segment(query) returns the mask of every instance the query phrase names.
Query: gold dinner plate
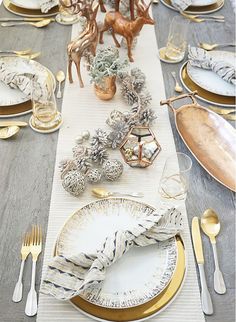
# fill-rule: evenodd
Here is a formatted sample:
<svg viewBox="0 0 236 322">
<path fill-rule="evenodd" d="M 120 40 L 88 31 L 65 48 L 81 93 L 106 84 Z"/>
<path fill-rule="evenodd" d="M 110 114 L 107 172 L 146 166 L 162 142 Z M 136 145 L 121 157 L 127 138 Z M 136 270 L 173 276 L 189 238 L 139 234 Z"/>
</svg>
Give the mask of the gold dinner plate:
<svg viewBox="0 0 236 322">
<path fill-rule="evenodd" d="M 32 103 L 29 99 L 29 101 L 23 103 L 10 106 L 0 106 L 0 118 L 6 117 L 10 117 L 22 115 L 29 113 L 32 111 Z"/>
<path fill-rule="evenodd" d="M 40 18 L 45 17 L 52 16 L 56 15 L 59 11 L 59 9 L 57 5 L 46 13 L 42 13 L 41 10 L 35 10 L 22 8 L 12 4 L 10 1 L 11 0 L 3 0 L 3 3 L 6 9 L 12 13 L 25 17 L 35 17 Z"/>
<path fill-rule="evenodd" d="M 199 86 L 192 81 L 188 75 L 187 70 L 187 63 L 188 62 L 184 63 L 180 70 L 180 77 L 181 81 L 184 86 L 189 92 L 194 92 L 196 89 L 198 93 L 197 97 L 209 103 L 222 106 L 229 107 L 234 107 L 235 105 L 235 97 L 232 97 L 215 94 L 204 89 Z"/>
<path fill-rule="evenodd" d="M 141 320 L 145 318 L 150 317 L 156 314 L 166 307 L 174 298 L 177 294 L 181 287 L 185 276 L 186 268 L 185 248 L 182 240 L 178 235 L 177 240 L 177 247 L 178 255 L 177 264 L 172 278 L 170 282 L 166 288 L 160 294 L 150 301 L 144 304 L 130 308 L 122 309 L 110 309 L 95 305 L 90 303 L 78 296 L 71 299 L 71 303 L 78 309 L 88 315 L 96 319 L 100 319 L 106 321 L 123 322 L 132 321 L 136 321 Z"/>
<path fill-rule="evenodd" d="M 198 6 L 200 7 L 194 6 L 190 6 L 183 12 L 185 12 L 189 14 L 206 14 L 215 12 L 222 8 L 224 4 L 224 0 L 219 0 L 215 3 L 210 5 L 204 6 Z M 169 8 L 174 9 L 172 10 L 179 11 L 172 5 L 170 0 L 161 0 L 162 3 Z"/>
</svg>

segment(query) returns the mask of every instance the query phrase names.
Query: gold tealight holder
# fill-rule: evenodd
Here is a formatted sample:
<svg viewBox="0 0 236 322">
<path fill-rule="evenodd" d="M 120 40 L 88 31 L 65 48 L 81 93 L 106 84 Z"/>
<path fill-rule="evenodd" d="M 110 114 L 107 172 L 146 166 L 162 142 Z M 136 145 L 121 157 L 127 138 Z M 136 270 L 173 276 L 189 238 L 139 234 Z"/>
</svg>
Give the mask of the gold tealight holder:
<svg viewBox="0 0 236 322">
<path fill-rule="evenodd" d="M 161 147 L 156 138 L 154 134 L 149 127 L 145 126 L 134 126 L 130 131 L 121 144 L 120 149 L 122 155 L 126 163 L 132 167 L 137 167 L 144 168 L 150 166 L 161 150 Z"/>
</svg>

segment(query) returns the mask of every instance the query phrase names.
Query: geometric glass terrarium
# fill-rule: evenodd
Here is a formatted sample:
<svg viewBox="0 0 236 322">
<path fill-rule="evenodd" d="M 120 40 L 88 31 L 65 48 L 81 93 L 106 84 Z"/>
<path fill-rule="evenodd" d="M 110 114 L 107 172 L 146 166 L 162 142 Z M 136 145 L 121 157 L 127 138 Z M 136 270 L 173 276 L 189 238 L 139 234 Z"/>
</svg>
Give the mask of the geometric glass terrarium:
<svg viewBox="0 0 236 322">
<path fill-rule="evenodd" d="M 160 152 L 161 148 L 154 134 L 149 127 L 145 126 L 136 126 L 132 128 L 123 141 L 120 147 L 120 150 L 124 159 L 126 163 L 132 167 L 139 167 L 143 168 L 147 167 L 151 165 L 158 154 Z"/>
</svg>

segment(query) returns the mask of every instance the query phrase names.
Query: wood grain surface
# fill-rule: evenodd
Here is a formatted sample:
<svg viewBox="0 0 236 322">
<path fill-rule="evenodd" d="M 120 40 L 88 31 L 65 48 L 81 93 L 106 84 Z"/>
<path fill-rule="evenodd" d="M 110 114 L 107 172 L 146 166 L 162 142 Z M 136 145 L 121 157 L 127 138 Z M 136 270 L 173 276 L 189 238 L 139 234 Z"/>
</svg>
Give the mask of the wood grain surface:
<svg viewBox="0 0 236 322">
<path fill-rule="evenodd" d="M 18 136 L 7 141 L 0 141 L 0 273 L 0 322 L 14 322 L 33 321 L 37 319 L 25 317 L 24 310 L 27 293 L 29 289 L 31 264 L 29 260 L 26 264 L 24 278 L 24 296 L 22 302 L 15 304 L 11 299 L 15 283 L 18 276 L 20 263 L 19 259 L 20 243 L 22 235 L 34 222 L 43 225 L 44 237 L 46 234 L 51 192 L 57 142 L 57 133 L 46 135 L 34 133 L 29 127 L 21 130 Z M 214 304 L 215 315 L 206 318 L 206 322 L 234 322 L 235 310 L 235 197 L 233 193 L 217 182 L 192 158 L 193 166 L 190 181 L 191 182 L 187 200 L 187 209 L 190 223 L 193 216 L 200 216 L 205 209 L 210 207 L 214 208 L 219 215 L 222 223 L 222 230 L 217 240 L 220 265 L 226 281 L 227 291 L 226 295 L 217 295 L 213 289 L 213 277 L 214 267 L 212 250 L 208 239 L 203 235 L 204 251 L 205 255 L 207 280 Z M 7 28 L 0 27 L 0 49 L 22 49 L 31 48 L 42 53 L 38 61 L 48 67 L 54 74 L 60 69 L 66 71 L 66 46 L 71 36 L 71 28 L 54 23 L 41 30 L 26 26 Z M 219 43 L 226 42 L 232 42 L 234 38 L 234 16 L 230 2 L 226 0 L 225 6 L 218 12 L 226 17 L 226 24 L 212 22 L 196 23 L 189 24 L 188 41 L 191 45 L 195 45 L 200 41 Z M 161 4 L 153 5 L 153 11 L 156 22 L 156 35 L 159 48 L 165 45 L 171 20 L 176 13 L 165 7 Z M 162 68 L 167 98 L 174 95 L 174 84 L 170 71 L 178 71 L 181 64 L 169 65 L 162 62 Z M 190 155 L 178 134 L 173 123 L 173 116 L 170 111 L 171 122 L 177 150 Z M 37 289 L 40 283 L 42 259 L 41 255 L 37 269 Z M 1 6 L 0 11 L 0 17 L 8 17 L 12 15 Z M 27 121 L 30 117 L 26 115 L 16 119 Z M 62 101 L 58 101 L 59 109 Z"/>
</svg>

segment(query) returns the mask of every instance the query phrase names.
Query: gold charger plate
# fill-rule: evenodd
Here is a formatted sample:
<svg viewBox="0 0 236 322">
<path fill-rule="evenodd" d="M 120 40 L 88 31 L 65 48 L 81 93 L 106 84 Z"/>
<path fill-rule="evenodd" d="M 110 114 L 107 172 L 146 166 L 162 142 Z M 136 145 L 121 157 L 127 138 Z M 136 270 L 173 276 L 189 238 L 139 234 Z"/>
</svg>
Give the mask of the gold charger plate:
<svg viewBox="0 0 236 322">
<path fill-rule="evenodd" d="M 32 110 L 32 104 L 30 100 L 28 101 L 20 104 L 9 106 L 0 106 L 0 118 L 18 116 L 23 115 L 31 112 Z"/>
<path fill-rule="evenodd" d="M 185 62 L 181 68 L 180 71 L 180 78 L 183 85 L 189 92 L 193 92 L 197 90 L 198 94 L 197 95 L 198 98 L 211 104 L 228 107 L 234 107 L 235 105 L 235 97 L 232 97 L 215 94 L 204 89 L 199 86 L 192 81 L 188 75 L 187 70 L 187 62 Z"/>
<path fill-rule="evenodd" d="M 3 0 L 3 3 L 6 9 L 12 13 L 25 17 L 31 17 L 40 18 L 45 17 L 52 16 L 56 15 L 59 11 L 58 5 L 50 10 L 46 13 L 42 13 L 41 10 L 34 10 L 22 8 L 14 5 L 9 1 L 11 0 Z"/>
<path fill-rule="evenodd" d="M 219 10 L 223 7 L 224 3 L 224 0 L 218 0 L 217 2 L 211 5 L 203 6 L 195 7 L 197 6 L 189 6 L 184 12 L 188 13 L 189 14 L 206 14 L 215 12 Z M 173 10 L 178 11 L 177 9 L 173 7 L 170 0 L 161 0 L 162 3 L 167 7 Z"/>
<path fill-rule="evenodd" d="M 179 236 L 176 238 L 177 242 L 178 258 L 176 268 L 174 273 L 172 279 L 167 287 L 160 294 L 150 301 L 144 304 L 130 308 L 122 309 L 109 309 L 94 305 L 95 304 L 90 303 L 78 296 L 72 299 L 71 302 L 76 308 L 88 315 L 96 319 L 107 321 L 121 322 L 134 321 L 138 321 L 148 317 L 150 318 L 157 314 L 167 306 L 174 299 L 181 287 L 184 280 L 186 269 L 186 265 L 185 250 L 184 245 L 182 240 Z"/>
</svg>

